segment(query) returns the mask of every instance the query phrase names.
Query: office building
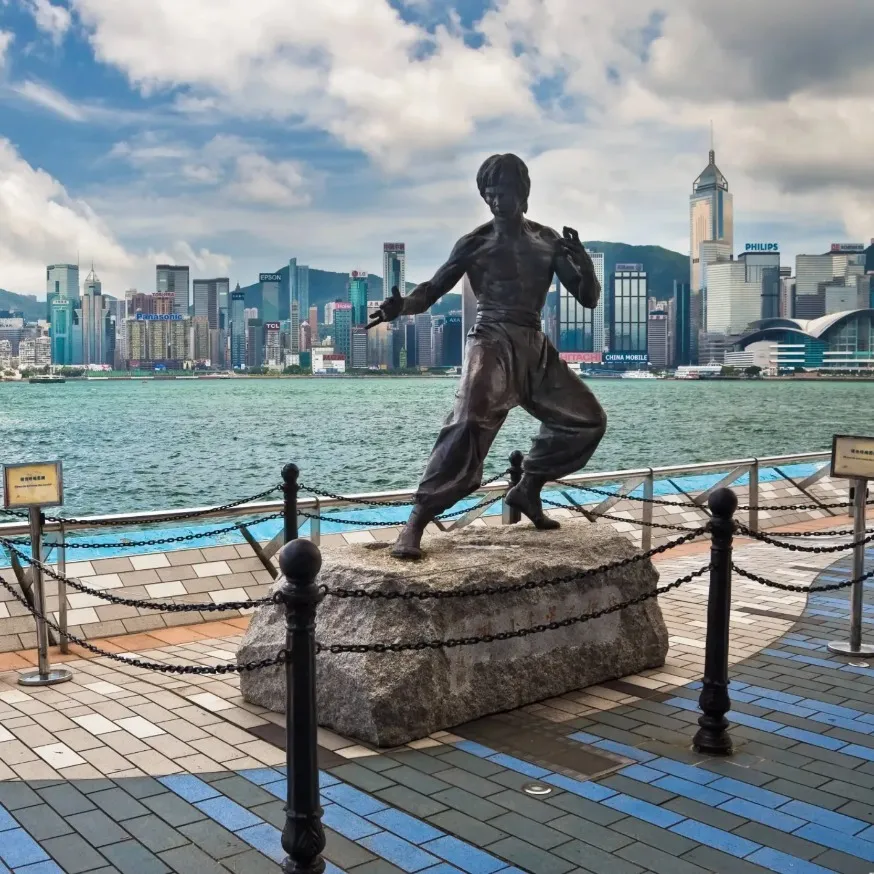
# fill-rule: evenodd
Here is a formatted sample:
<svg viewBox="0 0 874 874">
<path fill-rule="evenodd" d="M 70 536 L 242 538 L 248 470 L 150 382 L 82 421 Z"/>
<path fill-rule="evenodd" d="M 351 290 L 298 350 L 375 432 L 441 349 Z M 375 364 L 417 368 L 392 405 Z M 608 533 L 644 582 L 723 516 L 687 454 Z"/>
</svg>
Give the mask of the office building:
<svg viewBox="0 0 874 874">
<path fill-rule="evenodd" d="M 265 322 L 263 328 L 263 362 L 269 369 L 281 369 L 283 357 L 281 323 L 278 321 Z"/>
<path fill-rule="evenodd" d="M 706 333 L 710 335 L 717 334 L 740 334 L 762 317 L 762 280 L 747 281 L 747 266 L 743 260 L 737 260 L 708 265 Z M 699 364 L 707 356 L 703 352 Z"/>
<path fill-rule="evenodd" d="M 260 368 L 264 363 L 264 326 L 263 321 L 259 318 L 250 318 L 247 323 L 246 331 L 247 335 L 246 342 L 246 365 L 247 369 Z"/>
<path fill-rule="evenodd" d="M 310 306 L 308 312 L 308 321 L 310 329 L 311 345 L 316 345 L 319 337 L 319 327 L 318 308 L 314 306 Z"/>
<path fill-rule="evenodd" d="M 690 307 L 691 300 L 690 287 L 689 283 L 682 283 L 675 280 L 673 289 L 674 319 L 673 333 L 674 341 L 673 363 L 677 366 L 687 366 L 692 364 L 692 331 Z"/>
<path fill-rule="evenodd" d="M 568 352 L 601 352 L 605 346 L 605 314 L 611 289 L 605 288 L 604 275 L 604 253 L 591 251 L 588 253 L 592 259 L 596 276 L 602 288 L 602 293 L 595 310 L 586 308 L 580 303 L 559 283 L 558 298 L 558 350 Z M 637 265 L 617 265 L 617 268 L 625 266 L 639 266 Z"/>
<path fill-rule="evenodd" d="M 190 320 L 190 333 L 189 344 L 192 351 L 192 357 L 195 362 L 204 363 L 211 360 L 209 318 L 204 315 L 195 315 Z"/>
<path fill-rule="evenodd" d="M 465 339 L 476 322 L 477 308 L 477 301 L 467 274 L 464 274 L 462 281 L 462 334 Z M 463 359 L 466 349 L 466 341 L 463 339 L 462 353 Z"/>
<path fill-rule="evenodd" d="M 398 242 L 390 243 L 383 243 L 383 296 L 385 300 L 391 296 L 391 289 L 396 286 L 402 295 L 406 295 L 405 266 L 405 244 Z"/>
<path fill-rule="evenodd" d="M 698 360 L 697 342 L 699 333 L 707 322 L 707 265 L 718 259 L 729 259 L 733 250 L 733 200 L 725 177 L 715 164 L 715 151 L 711 142 L 707 166 L 694 182 L 690 202 L 690 306 L 692 358 Z"/>
<path fill-rule="evenodd" d="M 738 256 L 738 261 L 745 265 L 745 282 L 759 285 L 761 298 L 758 319 L 775 318 L 779 316 L 780 307 L 781 275 L 780 253 L 777 243 L 763 243 L 755 244 L 747 243 L 744 252 Z"/>
<path fill-rule="evenodd" d="M 337 303 L 342 301 L 333 301 L 325 304 L 324 307 L 324 324 L 331 327 L 334 323 L 334 311 Z"/>
<path fill-rule="evenodd" d="M 259 314 L 263 321 L 280 321 L 280 286 L 282 282 L 282 276 L 278 273 L 260 273 L 259 278 L 261 307 L 259 309 Z"/>
<path fill-rule="evenodd" d="M 112 334 L 114 340 L 114 328 L 111 324 L 102 291 L 102 285 L 93 267 L 86 278 L 81 299 L 81 316 L 83 355 L 82 362 L 85 366 L 112 363 L 112 359 L 108 356 L 109 335 Z"/>
<path fill-rule="evenodd" d="M 309 310 L 309 265 L 298 265 L 296 257 L 289 260 L 288 276 L 289 292 L 289 311 L 291 350 L 292 354 L 299 354 L 300 348 L 300 324 L 304 319 Z"/>
<path fill-rule="evenodd" d="M 431 337 L 432 317 L 430 313 L 423 313 L 414 316 L 415 334 L 416 338 L 417 366 L 424 369 L 432 367 Z"/>
<path fill-rule="evenodd" d="M 413 318 L 409 318 L 407 322 L 403 325 L 403 351 L 404 349 L 403 362 L 398 365 L 403 368 L 414 368 L 418 367 L 417 335 L 417 330 Z"/>
<path fill-rule="evenodd" d="M 648 289 L 647 275 L 641 264 L 617 264 L 610 280 L 610 295 L 607 309 L 609 313 L 609 333 L 608 344 L 609 350 L 614 356 L 619 353 L 630 355 L 647 355 Z M 627 361 L 635 361 L 630 356 Z"/>
<path fill-rule="evenodd" d="M 220 311 L 223 303 L 226 308 L 229 289 L 229 278 L 216 278 L 214 279 L 194 279 L 193 284 L 193 305 L 192 314 L 195 318 L 200 317 L 207 317 L 209 330 L 218 330 L 220 326 Z"/>
<path fill-rule="evenodd" d="M 46 314 L 47 320 L 51 322 L 52 308 L 52 301 L 59 298 L 64 298 L 72 300 L 77 304 L 80 299 L 79 265 L 65 264 L 56 264 L 47 266 L 46 277 L 46 289 L 47 293 L 46 306 L 47 310 Z"/>
<path fill-rule="evenodd" d="M 0 372 L 11 369 L 12 367 L 12 351 L 11 342 L 8 340 L 0 339 Z"/>
<path fill-rule="evenodd" d="M 230 334 L 231 368 L 238 369 L 244 367 L 246 362 L 246 332 L 247 328 L 245 314 L 245 293 L 240 290 L 239 282 L 230 296 Z"/>
<path fill-rule="evenodd" d="M 349 366 L 353 369 L 366 369 L 368 365 L 368 340 L 366 327 L 359 325 L 353 325 L 351 328 L 351 357 L 347 360 Z"/>
<path fill-rule="evenodd" d="M 785 318 L 793 318 L 795 313 L 796 279 L 792 276 L 782 276 L 780 280 L 780 303 L 778 316 Z"/>
<path fill-rule="evenodd" d="M 308 322 L 304 322 L 300 324 L 299 348 L 301 352 L 310 351 L 312 347 L 312 334 L 310 326 Z"/>
<path fill-rule="evenodd" d="M 190 286 L 189 277 L 189 267 L 184 265 L 164 265 L 158 264 L 156 268 L 156 292 L 161 293 L 172 294 L 174 299 L 173 312 L 187 317 L 189 313 L 190 302 L 189 293 Z"/>
<path fill-rule="evenodd" d="M 370 369 L 389 370 L 394 369 L 394 345 L 396 332 L 395 328 L 396 322 L 384 322 L 367 331 L 367 364 Z"/>
<path fill-rule="evenodd" d="M 449 367 L 461 367 L 463 354 L 462 317 L 460 313 L 450 313 L 444 318 L 443 331 L 443 365 Z"/>
<path fill-rule="evenodd" d="M 75 300 L 65 297 L 57 297 L 51 301 L 50 336 L 51 349 L 50 354 L 53 364 L 60 366 L 69 366 L 83 363 L 74 359 L 74 350 L 73 333 L 77 328 L 81 331 L 79 319 L 82 310 L 77 310 Z"/>
<path fill-rule="evenodd" d="M 444 316 L 432 316 L 431 327 L 431 366 L 435 368 L 444 366 L 443 353 Z"/>
<path fill-rule="evenodd" d="M 335 302 L 333 312 L 334 325 L 333 330 L 333 347 L 336 353 L 343 355 L 346 362 L 351 368 L 352 338 L 352 304 L 345 302 Z"/>
<path fill-rule="evenodd" d="M 664 370 L 672 365 L 672 355 L 669 318 L 667 311 L 662 309 L 650 310 L 648 318 L 647 339 L 647 347 L 649 363 L 651 367 L 657 370 Z"/>
<path fill-rule="evenodd" d="M 318 347 L 312 350 L 312 373 L 315 375 L 331 375 L 342 374 L 346 372 L 346 358 L 341 354 L 323 347 Z"/>
<path fill-rule="evenodd" d="M 366 325 L 368 320 L 367 316 L 368 306 L 368 276 L 366 272 L 355 270 L 349 273 L 348 292 L 348 300 L 352 307 L 352 325 Z"/>
</svg>

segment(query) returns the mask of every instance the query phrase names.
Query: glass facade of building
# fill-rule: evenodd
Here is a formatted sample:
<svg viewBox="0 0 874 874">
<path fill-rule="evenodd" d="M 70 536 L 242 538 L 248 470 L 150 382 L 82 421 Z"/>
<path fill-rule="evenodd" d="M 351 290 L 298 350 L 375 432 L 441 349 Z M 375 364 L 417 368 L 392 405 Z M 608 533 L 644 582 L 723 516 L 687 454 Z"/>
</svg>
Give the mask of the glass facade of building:
<svg viewBox="0 0 874 874">
<path fill-rule="evenodd" d="M 236 289 L 230 296 L 230 317 L 231 325 L 230 330 L 231 338 L 231 368 L 238 369 L 244 367 L 246 362 L 246 337 L 247 327 L 245 317 L 245 293 Z"/>
<path fill-rule="evenodd" d="M 609 346 L 610 352 L 647 353 L 648 291 L 647 275 L 643 270 L 614 273 L 611 278 L 611 292 L 609 300 L 611 310 L 609 323 L 610 329 Z"/>
</svg>

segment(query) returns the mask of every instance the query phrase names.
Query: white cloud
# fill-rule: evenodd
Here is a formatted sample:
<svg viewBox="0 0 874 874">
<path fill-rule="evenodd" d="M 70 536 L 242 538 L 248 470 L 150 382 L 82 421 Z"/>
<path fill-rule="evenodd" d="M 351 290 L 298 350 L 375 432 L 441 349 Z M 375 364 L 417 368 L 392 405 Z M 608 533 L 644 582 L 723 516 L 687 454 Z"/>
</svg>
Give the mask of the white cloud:
<svg viewBox="0 0 874 874">
<path fill-rule="evenodd" d="M 34 17 L 37 28 L 48 35 L 56 45 L 60 45 L 71 24 L 71 15 L 66 7 L 53 5 L 49 0 L 28 0 L 27 4 Z"/>
<path fill-rule="evenodd" d="M 11 90 L 20 97 L 28 101 L 52 112 L 70 121 L 79 122 L 85 121 L 88 116 L 87 112 L 81 107 L 69 100 L 59 92 L 50 87 L 31 80 L 27 80 L 21 83 L 11 86 Z"/>
<path fill-rule="evenodd" d="M 8 51 L 14 39 L 14 34 L 10 32 L 0 30 L 0 72 L 2 72 L 7 61 L 7 57 Z"/>
<path fill-rule="evenodd" d="M 251 153 L 237 157 L 236 163 L 236 176 L 226 192 L 231 197 L 252 203 L 275 207 L 286 206 L 304 206 L 310 202 L 310 197 L 305 192 L 306 184 L 300 163 L 289 161 L 271 162 L 266 156 Z"/>
</svg>

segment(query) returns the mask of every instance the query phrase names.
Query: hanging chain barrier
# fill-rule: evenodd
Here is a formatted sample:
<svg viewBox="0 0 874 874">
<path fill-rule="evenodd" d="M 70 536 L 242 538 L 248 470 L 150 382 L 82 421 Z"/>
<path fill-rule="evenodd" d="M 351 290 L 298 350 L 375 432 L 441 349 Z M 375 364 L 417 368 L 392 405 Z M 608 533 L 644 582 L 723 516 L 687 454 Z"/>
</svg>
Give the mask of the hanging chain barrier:
<svg viewBox="0 0 874 874">
<path fill-rule="evenodd" d="M 864 582 L 874 577 L 874 570 L 869 571 L 855 578 L 837 583 L 824 585 L 816 587 L 780 583 L 742 569 L 733 563 L 732 567 L 733 571 L 750 580 L 768 587 L 786 591 L 806 594 L 811 593 L 828 592 L 842 590 Z"/>
<path fill-rule="evenodd" d="M 874 541 L 874 533 L 870 534 L 864 538 L 858 540 L 831 546 L 805 546 L 795 543 L 787 543 L 776 539 L 770 535 L 755 531 L 740 523 L 736 523 L 737 531 L 743 535 L 755 540 L 790 551 L 823 554 L 849 551 Z"/>
<path fill-rule="evenodd" d="M 317 643 L 317 651 L 335 654 L 348 653 L 362 654 L 372 652 L 380 653 L 389 652 L 421 651 L 428 649 L 447 649 L 508 640 L 572 626 L 606 616 L 640 604 L 680 587 L 705 574 L 710 568 L 710 563 L 667 585 L 654 589 L 635 598 L 606 608 L 561 620 L 554 621 L 512 631 L 459 638 L 435 639 L 413 643 L 334 644 Z"/>
<path fill-rule="evenodd" d="M 705 531 L 706 528 L 693 529 L 686 526 L 652 522 L 648 522 L 643 520 L 631 519 L 605 513 L 596 512 L 583 507 L 572 505 L 568 505 L 542 498 L 542 503 L 551 507 L 570 510 L 579 514 L 586 516 L 592 516 L 610 521 L 629 523 L 646 527 L 657 528 L 667 530 L 690 532 L 695 531 L 700 533 Z"/>
<path fill-rule="evenodd" d="M 223 512 L 246 504 L 255 502 L 281 490 L 281 484 L 254 495 L 211 508 L 182 512 L 161 518 L 160 523 L 180 521 Z M 131 525 L 154 524 L 143 522 L 137 519 L 124 520 L 106 519 L 97 519 L 93 520 L 85 518 L 61 517 L 45 515 L 45 520 L 49 522 L 60 523 L 68 525 L 82 525 L 90 527 L 107 527 L 111 528 Z M 8 510 L 0 508 L 0 513 L 20 518 L 27 518 L 27 512 Z M 161 542 L 174 542 L 169 540 Z"/>
<path fill-rule="evenodd" d="M 563 576 L 542 580 L 532 580 L 512 585 L 480 587 L 462 590 L 433 591 L 390 592 L 361 589 L 333 589 L 325 585 L 319 587 L 328 596 L 340 598 L 383 600 L 420 600 L 447 599 L 513 593 L 530 590 L 536 590 L 583 580 L 646 560 L 692 540 L 706 531 L 706 527 L 701 527 L 675 540 L 652 549 L 609 564 L 605 564 Z"/>
</svg>

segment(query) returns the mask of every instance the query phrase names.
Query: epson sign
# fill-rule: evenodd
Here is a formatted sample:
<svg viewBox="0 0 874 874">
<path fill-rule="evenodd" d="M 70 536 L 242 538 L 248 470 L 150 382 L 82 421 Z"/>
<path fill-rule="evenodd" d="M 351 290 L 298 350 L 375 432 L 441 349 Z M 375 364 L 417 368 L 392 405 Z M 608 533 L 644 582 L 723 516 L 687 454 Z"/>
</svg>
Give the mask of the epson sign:
<svg viewBox="0 0 874 874">
<path fill-rule="evenodd" d="M 779 252 L 779 245 L 775 243 L 745 243 L 745 251 L 750 252 Z"/>
<path fill-rule="evenodd" d="M 263 283 L 276 282 L 281 282 L 281 274 L 276 274 L 260 273 L 259 276 L 259 282 Z"/>
</svg>

